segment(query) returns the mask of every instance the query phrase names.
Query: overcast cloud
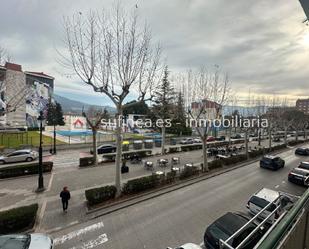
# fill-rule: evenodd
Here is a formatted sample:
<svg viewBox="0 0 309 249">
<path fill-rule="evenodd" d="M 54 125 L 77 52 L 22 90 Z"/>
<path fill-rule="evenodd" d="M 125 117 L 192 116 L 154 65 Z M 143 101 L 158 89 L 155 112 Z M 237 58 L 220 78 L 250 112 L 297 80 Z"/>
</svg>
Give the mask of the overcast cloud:
<svg viewBox="0 0 309 249">
<path fill-rule="evenodd" d="M 251 93 L 286 95 L 291 99 L 295 99 L 299 97 L 308 97 L 309 93 L 308 83 L 309 75 L 309 27 L 302 23 L 305 17 L 298 0 L 279 0 L 275 1 L 265 0 L 254 1 L 250 0 L 142 0 L 125 0 L 126 5 L 131 8 L 137 3 L 140 16 L 146 18 L 152 29 L 154 39 L 162 43 L 169 67 L 172 72 L 180 72 L 190 68 L 197 68 L 204 64 L 211 69 L 216 64 L 229 73 L 233 88 L 240 95 L 246 96 L 250 88 Z M 110 8 L 113 1 L 103 0 L 54 0 L 50 1 L 38 0 L 1 0 L 0 31 L 0 45 L 7 48 L 16 63 L 22 64 L 24 70 L 43 71 L 55 77 L 56 81 L 55 89 L 58 94 L 96 104 L 106 104 L 110 102 L 79 82 L 77 78 L 65 76 L 65 72 L 57 61 L 56 49 L 62 51 L 62 18 L 67 15 L 71 16 L 75 12 L 86 12 L 90 9 Z"/>
</svg>

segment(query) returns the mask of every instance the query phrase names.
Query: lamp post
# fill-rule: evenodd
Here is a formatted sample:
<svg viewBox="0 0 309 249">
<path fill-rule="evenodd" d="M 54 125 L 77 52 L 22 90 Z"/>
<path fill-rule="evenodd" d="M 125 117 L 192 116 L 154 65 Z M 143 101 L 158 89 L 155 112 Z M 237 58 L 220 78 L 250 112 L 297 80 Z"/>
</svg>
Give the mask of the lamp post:
<svg viewBox="0 0 309 249">
<path fill-rule="evenodd" d="M 42 123 L 44 118 L 43 115 L 43 111 L 40 111 L 40 115 L 39 115 L 38 119 L 40 122 L 40 132 L 39 149 L 39 159 L 38 172 L 39 176 L 38 181 L 38 185 L 37 192 L 41 192 L 45 190 L 44 185 L 43 173 L 42 156 Z"/>
</svg>

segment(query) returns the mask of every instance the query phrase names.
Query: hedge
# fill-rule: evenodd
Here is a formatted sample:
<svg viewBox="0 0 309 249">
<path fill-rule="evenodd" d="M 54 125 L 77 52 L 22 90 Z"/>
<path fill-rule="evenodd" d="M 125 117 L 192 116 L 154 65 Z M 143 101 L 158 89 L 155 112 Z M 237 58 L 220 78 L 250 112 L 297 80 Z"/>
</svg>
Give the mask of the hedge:
<svg viewBox="0 0 309 249">
<path fill-rule="evenodd" d="M 234 156 L 226 158 L 219 159 L 222 161 L 223 165 L 228 165 L 235 164 L 241 162 L 248 160 L 247 159 L 246 155 L 241 154 L 241 155 Z"/>
<path fill-rule="evenodd" d="M 137 193 L 150 189 L 154 188 L 159 185 L 160 181 L 160 180 L 157 175 L 150 175 L 152 176 L 147 176 L 131 180 L 124 184 L 122 191 L 125 194 L 133 194 Z"/>
<path fill-rule="evenodd" d="M 199 174 L 199 168 L 195 166 L 191 166 L 193 167 L 185 167 L 183 171 L 180 173 L 179 178 L 180 179 L 184 179 L 192 176 L 195 175 Z"/>
<path fill-rule="evenodd" d="M 38 163 L 32 163 L 30 164 L 25 164 L 0 168 L 0 179 L 5 178 L 21 176 L 34 174 L 38 174 Z M 43 162 L 43 172 L 51 172 L 53 167 L 53 162 L 49 161 L 45 162 Z"/>
<path fill-rule="evenodd" d="M 85 191 L 85 195 L 89 205 L 93 205 L 112 199 L 114 199 L 117 191 L 116 187 L 112 185 L 108 185 L 103 187 L 90 189 Z"/>
<path fill-rule="evenodd" d="M 90 157 L 84 157 L 79 159 L 79 166 L 81 167 L 85 167 L 94 165 L 94 160 L 92 156 Z"/>
<path fill-rule="evenodd" d="M 182 151 L 184 152 L 189 151 L 202 149 L 202 144 L 193 144 L 191 145 L 184 145 L 180 146 L 181 150 Z"/>
<path fill-rule="evenodd" d="M 209 170 L 210 170 L 222 167 L 223 165 L 221 160 L 215 160 L 208 162 L 208 166 Z"/>
<path fill-rule="evenodd" d="M 138 150 L 136 151 L 127 151 L 122 153 L 123 158 L 128 160 L 134 157 L 134 155 L 136 155 L 141 158 L 143 158 L 151 155 L 152 154 L 152 150 Z M 112 154 L 107 154 L 103 156 L 105 158 L 110 161 L 114 161 L 115 159 L 116 154 L 114 153 L 110 153 Z"/>
<path fill-rule="evenodd" d="M 32 228 L 35 222 L 37 210 L 38 210 L 38 204 L 32 204 L 32 205 L 16 208 L 0 212 L 0 234 L 6 234 L 20 232 Z"/>
</svg>

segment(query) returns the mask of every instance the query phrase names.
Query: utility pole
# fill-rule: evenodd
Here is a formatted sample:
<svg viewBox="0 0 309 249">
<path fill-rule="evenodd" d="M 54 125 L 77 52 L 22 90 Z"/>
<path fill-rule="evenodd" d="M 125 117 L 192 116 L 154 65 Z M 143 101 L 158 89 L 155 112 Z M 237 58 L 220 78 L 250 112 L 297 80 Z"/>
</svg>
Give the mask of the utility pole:
<svg viewBox="0 0 309 249">
<path fill-rule="evenodd" d="M 39 176 L 38 181 L 38 185 L 37 192 L 41 192 L 45 190 L 44 186 L 43 171 L 42 153 L 42 132 L 43 126 L 42 128 L 43 116 L 43 111 L 40 111 L 40 115 L 39 115 L 38 119 L 40 122 L 40 133 L 39 150 L 39 159 L 38 172 Z"/>
</svg>

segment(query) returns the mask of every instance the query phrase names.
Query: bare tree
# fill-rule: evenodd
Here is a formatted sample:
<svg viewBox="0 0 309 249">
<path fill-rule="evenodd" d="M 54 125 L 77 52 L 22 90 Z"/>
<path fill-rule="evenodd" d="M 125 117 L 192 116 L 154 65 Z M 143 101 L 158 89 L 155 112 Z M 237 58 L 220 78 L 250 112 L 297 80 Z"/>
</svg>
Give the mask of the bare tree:
<svg viewBox="0 0 309 249">
<path fill-rule="evenodd" d="M 93 153 L 93 157 L 94 165 L 97 165 L 98 161 L 97 150 L 97 133 L 101 125 L 103 119 L 107 119 L 109 115 L 108 114 L 107 110 L 98 110 L 92 107 L 90 107 L 87 112 L 83 111 L 82 114 L 86 119 L 88 126 L 91 128 L 92 132 L 93 140 L 92 138 L 93 144 L 93 149 L 92 147 Z"/>
<path fill-rule="evenodd" d="M 229 79 L 227 74 L 221 75 L 219 68 L 217 66 L 213 73 L 208 72 L 204 66 L 200 70 L 195 72 L 191 70 L 188 71 L 185 80 L 184 89 L 184 95 L 185 97 L 188 115 L 190 119 L 190 125 L 194 124 L 196 130 L 202 141 L 203 157 L 203 162 L 202 171 L 209 171 L 208 165 L 207 146 L 207 139 L 210 133 L 212 127 L 211 120 L 220 119 L 222 107 L 227 101 L 229 96 Z"/>
<path fill-rule="evenodd" d="M 102 13 L 91 12 L 85 16 L 81 13 L 77 14 L 70 18 L 65 18 L 64 24 L 65 32 L 65 40 L 69 55 L 69 59 L 65 61 L 74 71 L 84 83 L 92 87 L 94 91 L 109 97 L 116 107 L 116 143 L 117 147 L 116 160 L 116 176 L 115 183 L 117 190 L 117 195 L 120 195 L 121 185 L 121 175 L 120 168 L 122 152 L 123 102 L 131 91 L 137 96 L 138 101 L 144 101 L 153 97 L 153 91 L 160 78 L 159 71 L 161 72 L 160 63 L 161 50 L 159 46 L 153 46 L 151 42 L 152 38 L 147 24 L 140 28 L 137 15 L 136 10 L 130 14 L 125 13 L 119 4 L 109 14 L 103 11 Z"/>
</svg>

